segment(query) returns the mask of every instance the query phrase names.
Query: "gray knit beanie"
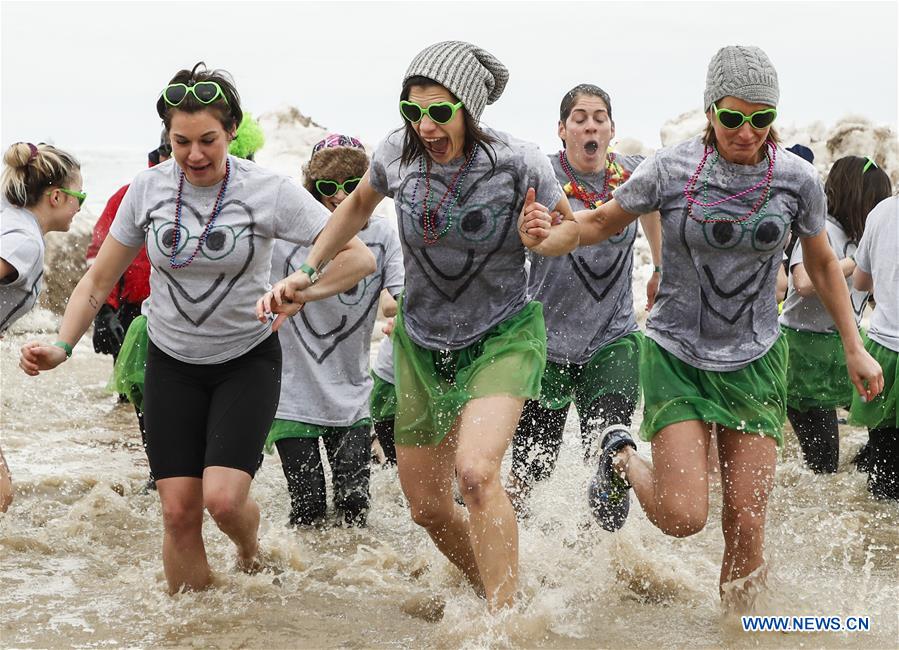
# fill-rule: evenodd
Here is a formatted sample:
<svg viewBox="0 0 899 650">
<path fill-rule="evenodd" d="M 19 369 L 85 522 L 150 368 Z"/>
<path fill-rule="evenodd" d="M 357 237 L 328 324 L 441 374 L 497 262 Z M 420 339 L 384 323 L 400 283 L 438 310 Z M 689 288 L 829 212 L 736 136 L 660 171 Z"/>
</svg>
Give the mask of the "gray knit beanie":
<svg viewBox="0 0 899 650">
<path fill-rule="evenodd" d="M 501 96 L 509 77 L 507 68 L 489 52 L 470 43 L 459 41 L 445 41 L 429 46 L 416 55 L 406 72 L 402 83 L 414 76 L 423 76 L 438 82 L 462 101 L 466 110 L 475 120 L 479 120 L 485 106 L 494 102 Z"/>
<path fill-rule="evenodd" d="M 733 96 L 748 102 L 777 106 L 779 99 L 779 89 L 777 73 L 766 53 L 757 46 L 727 46 L 720 49 L 709 63 L 704 96 L 704 110 L 708 110 L 711 104 L 727 96 Z"/>
</svg>

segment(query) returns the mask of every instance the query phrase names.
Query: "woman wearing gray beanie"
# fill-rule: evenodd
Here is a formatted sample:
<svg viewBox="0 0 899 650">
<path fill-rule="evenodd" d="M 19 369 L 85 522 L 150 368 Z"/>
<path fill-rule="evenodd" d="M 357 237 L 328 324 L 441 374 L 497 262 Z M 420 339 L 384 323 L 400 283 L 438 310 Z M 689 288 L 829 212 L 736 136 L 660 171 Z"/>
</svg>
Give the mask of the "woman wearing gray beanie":
<svg viewBox="0 0 899 650">
<path fill-rule="evenodd" d="M 538 397 L 546 352 L 546 336 L 541 304 L 528 301 L 525 252 L 562 256 L 577 246 L 578 232 L 571 210 L 549 163 L 537 147 L 479 124 L 484 107 L 499 98 L 509 77 L 505 67 L 489 52 L 466 42 L 444 42 L 429 46 L 415 57 L 404 76 L 399 107 L 405 126 L 389 134 L 375 151 L 369 171 L 353 193 L 336 210 L 300 270 L 279 283 L 259 301 L 258 316 L 272 309 L 282 314 L 295 314 L 317 272 L 363 224 L 384 196 L 394 197 L 404 255 L 405 287 L 392 335 L 397 399 L 395 438 L 400 480 L 415 522 L 424 527 L 442 553 L 462 571 L 493 611 L 513 603 L 517 587 L 518 533 L 514 512 L 500 481 L 500 463 L 514 433 L 524 401 Z M 453 501 L 453 476 L 457 477 L 468 514 Z"/>
<path fill-rule="evenodd" d="M 757 47 L 730 46 L 720 49 L 709 65 L 703 104 L 709 121 L 705 134 L 659 152 L 647 159 L 615 193 L 613 200 L 580 217 L 583 243 L 604 240 L 644 213 L 660 209 L 664 236 L 662 282 L 647 324 L 647 341 L 640 360 L 645 412 L 640 436 L 652 445 L 653 465 L 640 457 L 626 427 L 611 427 L 604 435 L 600 479 L 595 488 L 605 519 L 623 525 L 629 507 L 628 489 L 632 486 L 648 518 L 666 534 L 684 538 L 704 528 L 709 510 L 707 458 L 711 425 L 717 425 L 723 492 L 722 525 L 725 543 L 719 586 L 724 602 L 736 607 L 751 606 L 752 595 L 765 584 L 764 538 L 765 516 L 786 410 L 786 343 L 779 335 L 775 297 L 776 272 L 791 227 L 800 237 L 807 271 L 842 337 L 850 377 L 858 393 L 871 400 L 884 386 L 881 368 L 862 346 L 843 275 L 824 231 L 826 204 L 822 185 L 813 168 L 795 156 L 785 154 L 772 127 L 780 97 L 776 71 L 765 53 Z"/>
</svg>

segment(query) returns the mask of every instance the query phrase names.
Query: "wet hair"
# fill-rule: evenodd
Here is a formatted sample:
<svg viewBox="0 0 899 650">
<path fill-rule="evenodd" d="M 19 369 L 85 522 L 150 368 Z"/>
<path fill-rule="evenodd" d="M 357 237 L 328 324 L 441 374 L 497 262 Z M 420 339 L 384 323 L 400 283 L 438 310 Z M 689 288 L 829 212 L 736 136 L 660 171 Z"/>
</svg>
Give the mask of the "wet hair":
<svg viewBox="0 0 899 650">
<path fill-rule="evenodd" d="M 828 175 L 825 185 L 828 213 L 840 223 L 850 240 L 858 242 L 863 235 L 867 216 L 877 204 L 892 195 L 892 188 L 889 176 L 877 166 L 871 165 L 867 171 L 863 171 L 869 159 L 858 156 L 846 156 L 835 161 Z"/>
<path fill-rule="evenodd" d="M 481 129 L 477 120 L 473 118 L 464 107 L 460 110 L 464 111 L 465 119 L 464 150 L 467 156 L 476 143 L 480 145 L 487 155 L 491 162 L 491 166 L 495 167 L 496 159 L 492 145 L 497 141 Z M 427 155 L 427 151 L 422 144 L 420 138 L 414 129 L 412 124 L 403 118 L 405 135 L 400 160 L 402 164 L 409 165 L 420 156 Z M 436 81 L 424 76 L 412 76 L 404 82 L 399 100 L 408 100 L 412 86 L 428 87 L 435 86 L 446 88 Z M 450 92 L 452 100 L 456 103 L 460 100 Z"/>
<path fill-rule="evenodd" d="M 0 178 L 3 195 L 10 204 L 22 207 L 30 207 L 37 204 L 48 187 L 65 187 L 80 171 L 80 163 L 71 155 L 51 145 L 41 143 L 37 145 L 19 142 L 9 146 L 4 155 L 4 169 Z"/>
<path fill-rule="evenodd" d="M 157 113 L 164 123 L 166 130 L 170 130 L 172 114 L 177 111 L 182 111 L 188 113 L 195 113 L 205 110 L 212 112 L 221 123 L 225 131 L 229 133 L 234 132 L 243 120 L 243 113 L 240 104 L 240 98 L 230 74 L 223 70 L 207 70 L 204 62 L 198 62 L 192 70 L 182 69 L 169 81 L 167 85 L 182 83 L 192 87 L 197 82 L 211 81 L 217 83 L 224 94 L 225 100 L 220 97 L 209 104 L 203 104 L 192 94 L 188 93 L 178 106 L 171 106 L 166 102 L 161 93 L 156 105 Z"/>
<path fill-rule="evenodd" d="M 597 86 L 590 84 L 579 84 L 567 92 L 563 97 L 560 106 L 560 115 L 559 120 L 564 123 L 570 115 L 574 106 L 580 97 L 584 95 L 596 97 L 602 100 L 606 107 L 610 120 L 612 120 L 612 110 L 610 97 L 604 90 Z"/>
<path fill-rule="evenodd" d="M 341 183 L 350 178 L 363 177 L 369 166 L 369 159 L 365 152 L 359 149 L 348 147 L 334 147 L 323 149 L 314 154 L 307 164 L 303 166 L 303 185 L 313 196 L 321 202 L 323 198 L 315 187 L 315 181 L 323 179 L 334 180 Z"/>
</svg>

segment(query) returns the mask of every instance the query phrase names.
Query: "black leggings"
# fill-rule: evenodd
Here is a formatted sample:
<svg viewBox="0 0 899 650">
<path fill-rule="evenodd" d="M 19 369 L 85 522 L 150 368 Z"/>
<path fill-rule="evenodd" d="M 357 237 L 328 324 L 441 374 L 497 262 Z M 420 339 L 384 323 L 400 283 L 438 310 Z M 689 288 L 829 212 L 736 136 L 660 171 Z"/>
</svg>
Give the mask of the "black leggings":
<svg viewBox="0 0 899 650">
<path fill-rule="evenodd" d="M 332 474 L 334 506 L 348 525 L 364 526 L 369 508 L 370 448 L 370 427 L 362 426 L 331 433 L 322 437 Z M 325 516 L 327 508 L 324 468 L 319 446 L 319 438 L 283 438 L 276 442 L 291 499 L 290 525 L 309 525 L 317 523 Z"/>
<path fill-rule="evenodd" d="M 899 428 L 882 428 L 869 430 L 869 440 L 862 453 L 863 457 L 863 467 L 860 462 L 860 470 L 869 472 L 868 488 L 872 495 L 879 499 L 886 499 L 899 500 Z"/>
<path fill-rule="evenodd" d="M 385 455 L 385 464 L 390 465 L 397 465 L 397 458 L 394 437 L 394 419 L 392 419 L 375 422 L 374 427 L 375 436 L 378 440 Z"/>
<path fill-rule="evenodd" d="M 512 473 L 519 482 L 529 485 L 549 478 L 555 467 L 561 448 L 564 427 L 570 405 L 554 410 L 541 407 L 537 400 L 529 400 L 525 403 L 513 441 Z M 585 413 L 578 413 L 580 424 L 580 432 L 584 453 L 585 461 L 589 462 L 598 449 L 599 441 L 595 439 L 603 429 L 614 424 L 630 425 L 636 402 L 618 393 L 608 393 L 600 396 L 592 402 Z"/>
<path fill-rule="evenodd" d="M 276 332 L 244 355 L 223 363 L 204 365 L 186 363 L 170 357 L 149 341 L 143 403 L 148 455 L 152 476 L 157 480 L 173 477 L 202 477 L 205 467 L 220 466 L 242 470 L 253 477 L 258 468 L 260 455 L 279 402 L 281 370 L 281 348 Z"/>
<path fill-rule="evenodd" d="M 837 414 L 834 409 L 812 409 L 805 411 L 798 411 L 788 407 L 787 412 L 788 418 L 797 436 L 806 463 L 811 470 L 816 473 L 833 473 L 837 471 L 839 455 L 839 436 Z"/>
</svg>

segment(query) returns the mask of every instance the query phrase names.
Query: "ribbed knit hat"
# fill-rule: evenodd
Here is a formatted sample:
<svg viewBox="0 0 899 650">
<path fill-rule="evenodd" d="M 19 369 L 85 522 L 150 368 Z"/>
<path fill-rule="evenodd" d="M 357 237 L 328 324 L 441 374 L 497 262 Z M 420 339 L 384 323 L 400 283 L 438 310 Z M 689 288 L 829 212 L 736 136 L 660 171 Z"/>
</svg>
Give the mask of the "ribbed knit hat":
<svg viewBox="0 0 899 650">
<path fill-rule="evenodd" d="M 485 106 L 494 102 L 501 96 L 509 77 L 507 68 L 495 57 L 485 50 L 467 42 L 457 41 L 445 41 L 429 46 L 416 55 L 406 72 L 403 82 L 414 76 L 424 76 L 441 84 L 462 101 L 466 110 L 475 120 L 479 120 Z"/>
<path fill-rule="evenodd" d="M 766 53 L 757 46 L 727 46 L 720 49 L 709 63 L 704 96 L 704 110 L 708 110 L 711 104 L 727 96 L 733 96 L 748 102 L 777 106 L 779 99 L 779 89 L 777 73 Z"/>
</svg>

